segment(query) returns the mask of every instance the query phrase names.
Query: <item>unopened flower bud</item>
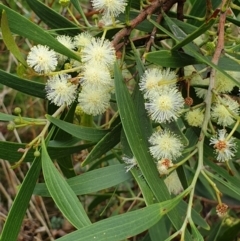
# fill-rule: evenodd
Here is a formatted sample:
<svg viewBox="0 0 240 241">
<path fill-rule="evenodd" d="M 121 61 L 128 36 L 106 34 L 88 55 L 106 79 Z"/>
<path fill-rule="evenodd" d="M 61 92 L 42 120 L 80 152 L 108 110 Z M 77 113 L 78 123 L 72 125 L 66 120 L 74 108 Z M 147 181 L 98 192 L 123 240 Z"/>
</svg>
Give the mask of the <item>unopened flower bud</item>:
<svg viewBox="0 0 240 241">
<path fill-rule="evenodd" d="M 39 157 L 40 155 L 39 149 L 38 151 L 37 149 L 34 153 L 35 158 L 36 157 Z"/>
<path fill-rule="evenodd" d="M 212 52 L 214 49 L 215 51 L 215 49 L 216 46 L 214 42 L 207 42 L 206 45 L 206 50 Z"/>
<path fill-rule="evenodd" d="M 225 32 L 228 34 L 231 34 L 232 33 L 232 29 L 233 28 L 230 27 L 226 28 Z"/>
<path fill-rule="evenodd" d="M 98 14 L 93 14 L 92 16 L 92 20 L 97 20 L 99 18 Z"/>
<path fill-rule="evenodd" d="M 78 116 L 80 116 L 84 113 L 82 109 L 78 104 L 75 110 L 75 114 Z"/>
<path fill-rule="evenodd" d="M 21 118 L 17 117 L 15 118 L 14 119 L 14 123 L 18 125 L 19 124 L 21 124 Z"/>
<path fill-rule="evenodd" d="M 70 0 L 59 0 L 59 4 L 63 7 L 68 7 L 68 6 L 70 2 Z"/>
<path fill-rule="evenodd" d="M 21 114 L 21 108 L 20 107 L 16 107 L 13 112 L 15 112 L 13 113 L 17 115 Z"/>
<path fill-rule="evenodd" d="M 15 129 L 15 124 L 11 123 L 10 122 L 7 126 L 7 130 L 12 131 Z"/>
</svg>

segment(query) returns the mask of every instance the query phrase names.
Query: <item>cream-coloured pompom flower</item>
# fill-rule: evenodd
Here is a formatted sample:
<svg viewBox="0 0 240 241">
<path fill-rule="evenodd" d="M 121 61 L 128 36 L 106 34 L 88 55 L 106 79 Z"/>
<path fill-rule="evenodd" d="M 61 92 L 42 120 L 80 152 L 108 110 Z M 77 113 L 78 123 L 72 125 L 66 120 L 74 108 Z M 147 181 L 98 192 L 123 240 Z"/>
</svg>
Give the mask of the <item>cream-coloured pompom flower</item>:
<svg viewBox="0 0 240 241">
<path fill-rule="evenodd" d="M 119 15 L 121 13 L 125 11 L 125 8 L 127 4 L 126 0 L 91 0 L 92 2 L 93 8 L 99 11 L 103 11 L 103 14 L 108 16 L 115 17 Z"/>
<path fill-rule="evenodd" d="M 63 45 L 69 49 L 74 49 L 75 47 L 75 45 L 73 41 L 72 37 L 65 35 L 60 35 L 55 38 Z"/>
<path fill-rule="evenodd" d="M 63 45 L 69 49 L 73 50 L 75 47 L 73 40 L 70 36 L 64 35 L 60 35 L 55 38 Z M 63 55 L 59 53 L 57 53 L 57 55 L 59 62 L 59 63 L 63 64 L 62 63 L 67 60 L 68 57 Z"/>
<path fill-rule="evenodd" d="M 178 137 L 174 134 L 167 130 L 162 131 L 153 133 L 149 140 L 151 146 L 149 147 L 151 155 L 158 160 L 165 159 L 173 160 L 177 158 L 182 155 L 183 145 Z"/>
<path fill-rule="evenodd" d="M 109 85 L 110 89 L 113 85 L 113 81 L 111 77 L 110 73 L 107 67 L 103 66 L 102 65 L 100 69 L 99 66 L 97 63 L 93 63 L 91 64 L 86 64 L 82 73 L 83 76 L 82 81 L 83 79 L 82 84 L 83 86 L 87 84 L 89 85 L 104 86 L 108 87 Z"/>
<path fill-rule="evenodd" d="M 232 91 L 235 85 L 235 83 L 227 77 L 224 76 L 221 72 L 217 71 L 216 74 L 216 79 L 215 88 L 218 93 L 228 93 Z M 230 75 L 232 75 L 232 72 L 230 71 L 225 71 Z"/>
<path fill-rule="evenodd" d="M 215 83 L 215 87 L 214 87 L 218 93 L 226 93 L 231 92 L 235 85 L 235 83 L 231 80 L 223 75 L 221 72 L 217 71 L 216 70 Z M 194 85 L 202 85 L 205 87 L 203 88 L 194 88 L 198 97 L 201 98 L 205 98 L 207 93 L 207 89 L 206 88 L 209 84 L 209 78 L 207 78 L 203 79 L 200 75 L 195 75 L 191 80 L 191 84 Z M 236 76 L 235 72 L 227 71 L 226 71 L 228 74 L 234 77 Z"/>
<path fill-rule="evenodd" d="M 164 70 L 158 68 L 154 68 L 146 70 L 141 79 L 139 84 L 141 92 L 142 90 L 145 98 L 150 98 L 151 96 L 155 96 L 155 94 L 157 94 L 159 89 L 160 89 L 165 85 L 169 85 L 168 82 L 177 78 L 175 72 L 171 71 L 170 70 L 169 68 Z M 170 85 L 174 87 L 175 85 L 175 83 L 171 83 Z"/>
<path fill-rule="evenodd" d="M 203 122 L 204 116 L 204 114 L 202 110 L 198 108 L 196 109 L 194 109 L 189 111 L 185 114 L 185 118 L 189 125 L 192 126 L 197 127 L 201 127 Z"/>
<path fill-rule="evenodd" d="M 166 177 L 164 181 L 167 187 L 170 194 L 172 194 L 176 195 L 180 193 L 183 189 L 181 182 L 178 176 L 176 171 L 174 171 L 167 177 Z"/>
<path fill-rule="evenodd" d="M 74 39 L 74 43 L 77 48 L 80 49 L 84 47 L 89 44 L 92 38 L 93 38 L 90 33 L 86 31 L 87 32 L 82 32 L 82 33 L 75 36 Z"/>
<path fill-rule="evenodd" d="M 91 115 L 96 116 L 94 115 L 99 115 L 105 112 L 110 105 L 110 98 L 111 96 L 107 89 L 105 87 L 101 87 L 91 86 L 91 88 L 90 89 L 88 85 L 86 88 L 84 86 L 79 94 L 78 101 L 80 106 L 85 113 Z"/>
<path fill-rule="evenodd" d="M 45 74 L 55 70 L 58 63 L 57 60 L 57 56 L 55 52 L 56 51 L 50 50 L 48 46 L 38 45 L 33 47 L 32 47 L 27 57 L 27 64 L 31 67 L 38 73 L 43 73 Z"/>
<path fill-rule="evenodd" d="M 218 123 L 217 124 L 224 126 L 228 126 L 234 123 L 235 121 L 233 117 L 230 112 L 237 116 L 239 115 L 239 106 L 238 102 L 230 98 L 224 97 L 222 99 L 224 105 L 220 103 L 216 103 L 212 108 L 211 116 L 213 120 L 214 120 Z"/>
<path fill-rule="evenodd" d="M 178 88 L 169 86 L 164 88 L 163 88 L 159 91 L 159 95 L 152 96 L 145 104 L 145 107 L 149 114 L 152 120 L 157 121 L 155 122 L 162 123 L 169 122 L 178 118 L 182 111 L 184 106 L 184 100 L 181 94 L 177 89 Z"/>
<path fill-rule="evenodd" d="M 113 65 L 116 59 L 115 50 L 112 45 L 110 41 L 108 40 L 107 39 L 102 42 L 103 41 L 99 38 L 92 38 L 89 44 L 88 44 L 83 48 L 81 53 L 82 55 L 82 62 L 86 64 L 90 64 L 94 63 L 99 65 L 99 66 L 98 70 L 103 65 L 108 66 L 106 67 L 111 68 Z"/>
<path fill-rule="evenodd" d="M 216 157 L 218 161 L 223 162 L 230 160 L 231 158 L 235 156 L 236 148 L 236 143 L 234 142 L 234 138 L 232 137 L 228 140 L 226 139 L 227 135 L 226 130 L 224 129 L 218 131 L 218 135 L 211 137 L 210 142 L 211 146 L 212 144 L 213 146 L 217 155 L 217 157 Z"/>
<path fill-rule="evenodd" d="M 61 106 L 65 104 L 69 106 L 72 102 L 73 103 L 76 97 L 77 91 L 77 85 L 71 83 L 69 80 L 71 76 L 66 74 L 63 74 L 59 75 L 55 75 L 49 78 L 45 87 L 47 94 L 46 96 L 48 100 L 49 100 L 53 103 L 58 106 Z"/>
</svg>

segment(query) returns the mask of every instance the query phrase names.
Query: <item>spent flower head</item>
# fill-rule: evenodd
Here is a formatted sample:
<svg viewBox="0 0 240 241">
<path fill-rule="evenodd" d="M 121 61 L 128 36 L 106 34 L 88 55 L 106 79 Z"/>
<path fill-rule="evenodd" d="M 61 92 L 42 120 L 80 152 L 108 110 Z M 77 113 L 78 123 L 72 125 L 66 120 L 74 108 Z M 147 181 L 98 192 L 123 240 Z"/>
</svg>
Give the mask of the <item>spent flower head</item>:
<svg viewBox="0 0 240 241">
<path fill-rule="evenodd" d="M 126 157 L 124 157 L 122 158 L 126 165 L 125 168 L 126 168 L 126 172 L 129 172 L 130 170 L 138 165 L 135 157 L 130 158 Z"/>
<path fill-rule="evenodd" d="M 69 105 L 75 100 L 77 93 L 77 85 L 71 83 L 69 80 L 71 76 L 66 74 L 62 74 L 60 75 L 55 75 L 49 78 L 45 87 L 47 94 L 46 96 L 48 100 L 49 100 L 53 103 L 58 106 L 60 106 L 65 105 L 63 104 Z"/>
<path fill-rule="evenodd" d="M 101 87 L 91 86 L 91 88 L 88 86 L 84 86 L 79 94 L 78 99 L 79 104 L 84 112 L 87 114 L 95 116 L 95 115 L 99 115 L 105 112 L 110 105 L 110 100 L 111 94 L 110 96 L 109 90 L 104 87 Z"/>
<path fill-rule="evenodd" d="M 153 96 L 158 93 L 159 89 L 160 89 L 165 85 L 169 85 L 168 81 L 170 81 L 176 79 L 176 74 L 168 68 L 163 70 L 159 68 L 153 68 L 145 71 L 145 72 L 141 78 L 139 85 L 140 86 L 140 90 L 143 91 L 144 95 L 145 98 L 149 98 L 152 96 Z M 175 86 L 175 83 L 171 83 L 172 86 Z"/>
<path fill-rule="evenodd" d="M 55 52 L 56 51 L 50 50 L 48 46 L 38 45 L 33 47 L 32 47 L 27 57 L 27 64 L 31 67 L 38 73 L 43 73 L 45 74 L 55 70 L 58 63 L 57 60 L 57 56 Z"/>
<path fill-rule="evenodd" d="M 160 160 L 157 163 L 157 168 L 160 175 L 167 175 L 169 173 L 168 170 L 169 168 L 173 166 L 173 165 L 172 161 L 166 158 L 164 158 Z"/>
<path fill-rule="evenodd" d="M 178 137 L 174 134 L 167 130 L 163 130 L 165 131 L 160 131 L 153 133 L 149 140 L 151 146 L 149 147 L 151 155 L 158 160 L 162 159 L 166 159 L 173 160 L 180 156 L 181 156 L 183 147 L 183 145 Z"/>
<path fill-rule="evenodd" d="M 156 95 L 152 97 L 145 103 L 145 107 L 149 114 L 151 118 L 151 119 L 159 123 L 163 123 L 172 121 L 177 119 L 181 113 L 182 110 L 184 106 L 184 100 L 181 94 L 177 89 L 176 87 L 166 86 L 159 91 L 159 95 Z"/>
<path fill-rule="evenodd" d="M 213 104 L 211 115 L 212 119 L 216 121 L 217 123 L 218 124 L 224 126 L 228 126 L 234 123 L 235 121 L 232 115 L 233 114 L 236 116 L 240 115 L 239 114 L 239 106 L 238 102 L 232 99 L 227 97 L 224 97 L 222 98 L 223 104 L 218 102 L 214 106 Z"/>
<path fill-rule="evenodd" d="M 216 157 L 218 161 L 223 162 L 230 160 L 231 158 L 235 156 L 236 148 L 236 144 L 234 139 L 232 136 L 229 140 L 225 139 L 227 138 L 227 134 L 225 129 L 223 129 L 218 131 L 218 134 L 213 137 L 211 137 L 210 142 L 211 146 L 212 144 L 213 146 L 217 155 L 217 157 Z"/>
<path fill-rule="evenodd" d="M 216 212 L 219 217 L 224 217 L 227 213 L 228 207 L 229 206 L 224 203 L 221 203 L 217 205 L 216 208 Z"/>
<path fill-rule="evenodd" d="M 98 38 L 92 38 L 90 42 L 83 48 L 81 53 L 82 55 L 82 62 L 86 64 L 98 64 L 98 70 L 103 65 L 108 67 L 108 69 L 112 67 L 116 59 L 115 50 L 110 41 L 106 39 L 107 40 L 102 41 L 102 39 Z"/>
</svg>

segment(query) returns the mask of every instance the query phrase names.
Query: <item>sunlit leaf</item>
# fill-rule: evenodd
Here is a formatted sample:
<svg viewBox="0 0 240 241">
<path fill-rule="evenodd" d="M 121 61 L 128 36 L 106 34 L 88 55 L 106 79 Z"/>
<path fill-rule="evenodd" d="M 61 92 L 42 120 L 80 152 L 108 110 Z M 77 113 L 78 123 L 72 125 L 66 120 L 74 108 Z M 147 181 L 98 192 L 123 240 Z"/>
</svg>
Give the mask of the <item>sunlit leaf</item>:
<svg viewBox="0 0 240 241">
<path fill-rule="evenodd" d="M 49 156 L 45 144 L 43 140 L 42 145 L 42 152 L 41 156 L 42 160 L 42 166 L 44 179 L 49 192 L 55 203 L 61 211 L 65 217 L 69 220 L 70 223 L 77 228 L 82 228 L 82 227 L 90 225 L 91 223 L 82 205 L 76 195 L 68 184 L 65 180 L 57 170 Z"/>
</svg>

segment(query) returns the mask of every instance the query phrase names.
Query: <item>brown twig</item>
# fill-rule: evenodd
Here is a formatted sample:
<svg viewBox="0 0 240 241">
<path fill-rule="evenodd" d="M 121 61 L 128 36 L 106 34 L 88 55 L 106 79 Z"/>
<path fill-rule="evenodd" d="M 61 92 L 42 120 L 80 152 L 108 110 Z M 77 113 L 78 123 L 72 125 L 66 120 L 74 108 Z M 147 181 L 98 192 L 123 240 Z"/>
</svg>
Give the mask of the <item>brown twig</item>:
<svg viewBox="0 0 240 241">
<path fill-rule="evenodd" d="M 222 51 L 224 48 L 224 28 L 226 17 L 227 12 L 225 11 L 221 11 L 220 14 L 218 29 L 218 39 L 217 46 L 212 59 L 212 64 L 213 62 L 216 66 L 217 65 L 221 55 Z M 209 86 L 207 95 L 205 99 L 206 106 L 205 113 L 205 117 L 206 117 L 203 124 L 203 130 L 205 130 L 206 131 L 209 119 L 210 119 L 210 115 L 212 96 L 212 89 L 214 88 L 215 84 L 216 69 L 212 68 L 210 76 Z M 222 6 L 224 6 L 226 1 L 224 0 L 222 2 Z M 202 135 L 204 135 L 204 132 L 202 132 Z"/>
<path fill-rule="evenodd" d="M 116 48 L 117 44 L 124 38 L 128 37 L 133 29 L 140 23 L 146 19 L 148 15 L 149 15 L 155 12 L 161 5 L 163 10 L 163 11 L 167 12 L 178 0 L 165 0 L 161 1 L 157 0 L 153 2 L 152 3 L 152 4 L 144 9 L 136 18 L 130 21 L 129 25 L 121 30 L 115 35 L 113 40 L 112 43 L 116 50 L 119 50 L 117 49 Z"/>
<path fill-rule="evenodd" d="M 184 19 L 183 8 L 184 10 L 184 4 L 186 0 L 180 0 L 178 1 L 177 10 L 177 19 L 180 19 L 178 20 L 183 21 Z"/>
<path fill-rule="evenodd" d="M 205 19 L 208 20 L 209 20 L 211 16 L 213 11 L 212 2 L 211 0 L 206 0 L 206 14 Z"/>
</svg>

